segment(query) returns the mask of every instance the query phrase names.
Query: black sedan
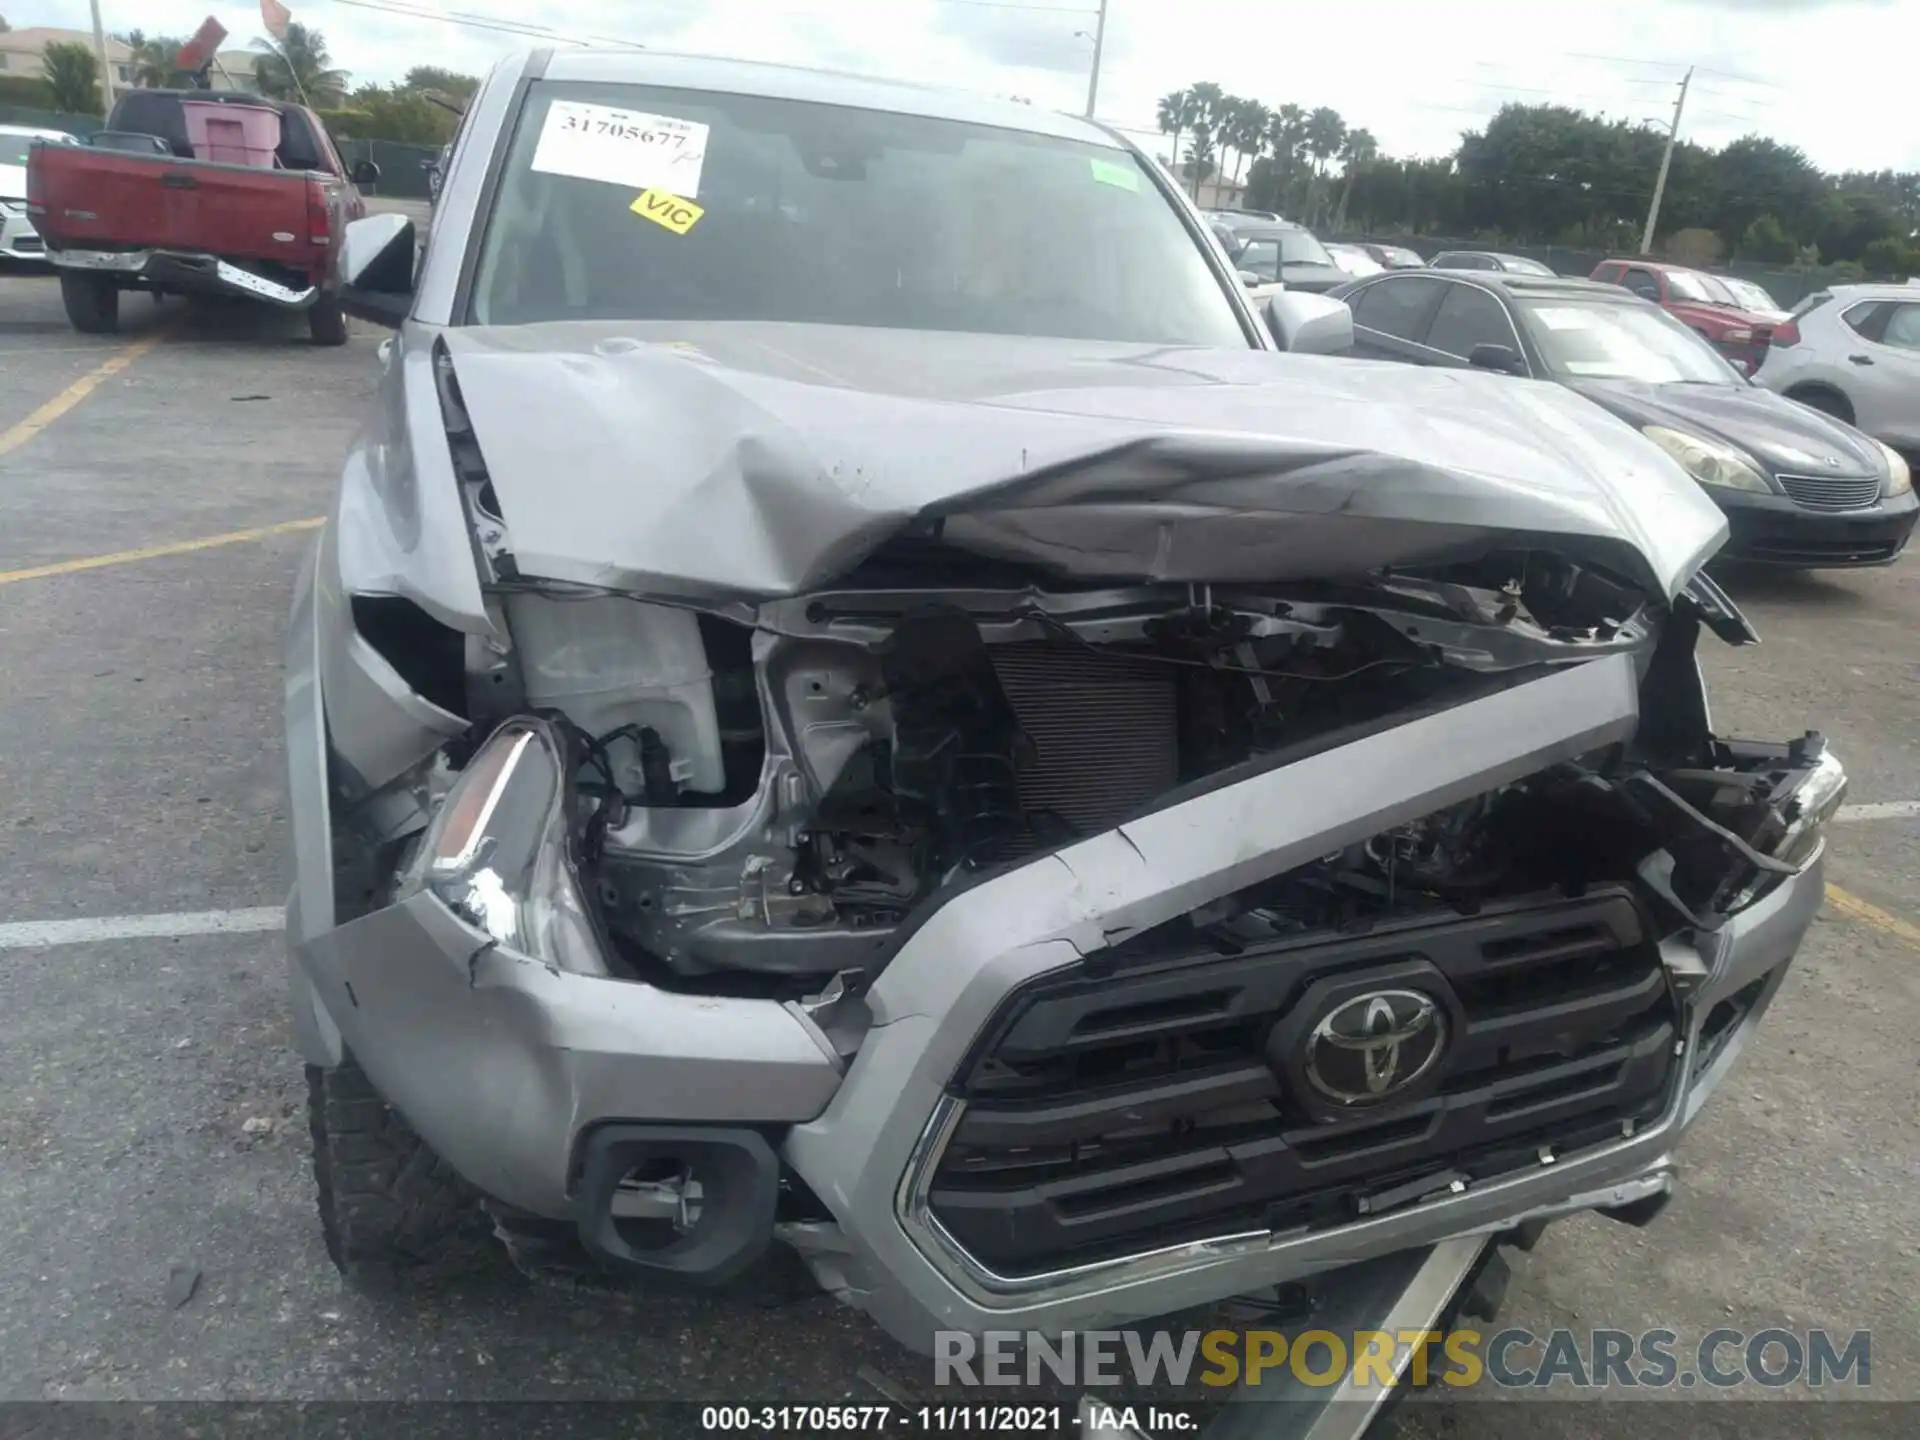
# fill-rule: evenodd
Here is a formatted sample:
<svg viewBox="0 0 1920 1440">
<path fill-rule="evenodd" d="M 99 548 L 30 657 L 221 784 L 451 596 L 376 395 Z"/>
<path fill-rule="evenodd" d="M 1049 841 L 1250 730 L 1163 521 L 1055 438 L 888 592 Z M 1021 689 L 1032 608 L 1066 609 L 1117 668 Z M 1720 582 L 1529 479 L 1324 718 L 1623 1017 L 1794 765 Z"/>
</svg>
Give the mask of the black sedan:
<svg viewBox="0 0 1920 1440">
<path fill-rule="evenodd" d="M 1428 272 L 1373 276 L 1334 291 L 1353 311 L 1357 355 L 1424 365 L 1479 368 L 1563 383 L 1630 423 L 1677 460 L 1729 517 L 1728 558 L 1806 568 L 1890 564 L 1904 548 L 1919 513 L 1908 465 L 1898 454 L 1849 425 L 1751 384 L 1698 335 L 1657 307 L 1617 287 L 1580 280 L 1478 272 Z"/>
<path fill-rule="evenodd" d="M 1245 275 L 1257 277 L 1260 284 L 1283 283 L 1287 289 L 1323 294 L 1353 278 L 1335 264 L 1331 255 L 1312 233 L 1300 227 L 1281 224 L 1239 224 L 1227 232 L 1218 231 L 1235 266 Z"/>
</svg>

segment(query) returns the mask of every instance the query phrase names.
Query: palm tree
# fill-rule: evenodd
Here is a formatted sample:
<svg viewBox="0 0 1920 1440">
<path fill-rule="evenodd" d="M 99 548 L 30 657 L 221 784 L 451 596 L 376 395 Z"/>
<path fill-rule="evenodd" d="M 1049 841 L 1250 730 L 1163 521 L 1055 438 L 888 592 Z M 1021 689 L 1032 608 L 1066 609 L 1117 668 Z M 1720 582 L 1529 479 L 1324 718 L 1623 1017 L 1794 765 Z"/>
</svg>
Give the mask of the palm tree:
<svg viewBox="0 0 1920 1440">
<path fill-rule="evenodd" d="M 1378 143 L 1368 130 L 1360 128 L 1348 131 L 1340 155 L 1344 165 L 1344 179 L 1333 228 L 1337 231 L 1344 229 L 1357 169 L 1378 159 L 1379 150 Z"/>
<path fill-rule="evenodd" d="M 1207 174 L 1213 173 L 1214 143 L 1222 120 L 1227 99 L 1219 85 L 1213 82 L 1198 82 L 1190 88 L 1190 97 L 1194 107 L 1194 116 L 1189 126 L 1196 136 L 1191 158 L 1207 162 Z M 1199 181 L 1205 177 L 1194 172 L 1193 195 L 1197 202 Z"/>
<path fill-rule="evenodd" d="M 322 32 L 292 21 L 277 48 L 271 40 L 257 39 L 253 45 L 268 52 L 256 60 L 256 81 L 262 94 L 270 98 L 302 101 L 318 108 L 337 108 L 343 100 L 349 80 L 347 72 L 331 67 L 331 58 Z"/>
<path fill-rule="evenodd" d="M 1285 209 L 1286 193 L 1299 166 L 1305 136 L 1306 113 L 1298 104 L 1285 103 L 1271 111 L 1268 125 L 1267 144 L 1273 153 L 1276 182 L 1275 207 Z"/>
<path fill-rule="evenodd" d="M 1240 103 L 1234 131 L 1234 146 L 1244 162 L 1258 158 L 1264 147 L 1272 113 L 1258 100 L 1247 100 Z M 1233 182 L 1238 186 L 1241 177 L 1237 166 Z"/>
<path fill-rule="evenodd" d="M 1307 117 L 1304 147 L 1312 162 L 1313 184 L 1306 223 L 1311 226 L 1318 219 L 1321 197 L 1320 183 L 1324 177 L 1326 163 L 1339 154 L 1346 137 L 1346 125 L 1339 113 L 1328 107 L 1317 107 Z"/>
<path fill-rule="evenodd" d="M 1193 105 L 1191 92 L 1180 88 L 1159 99 L 1157 110 L 1157 122 L 1161 133 L 1172 135 L 1172 151 L 1169 164 L 1172 171 L 1178 173 L 1180 138 L 1189 126 L 1193 117 Z"/>
<path fill-rule="evenodd" d="M 71 113 L 99 114 L 102 108 L 98 83 L 98 61 L 92 49 L 86 45 L 72 42 L 53 42 L 46 45 L 42 54 L 42 78 L 50 93 L 55 110 Z"/>
<path fill-rule="evenodd" d="M 164 88 L 170 83 L 177 69 L 175 58 L 184 42 L 177 37 L 163 36 L 148 37 L 142 30 L 136 29 L 117 37 L 131 49 L 130 68 L 135 86 L 141 88 Z"/>
</svg>

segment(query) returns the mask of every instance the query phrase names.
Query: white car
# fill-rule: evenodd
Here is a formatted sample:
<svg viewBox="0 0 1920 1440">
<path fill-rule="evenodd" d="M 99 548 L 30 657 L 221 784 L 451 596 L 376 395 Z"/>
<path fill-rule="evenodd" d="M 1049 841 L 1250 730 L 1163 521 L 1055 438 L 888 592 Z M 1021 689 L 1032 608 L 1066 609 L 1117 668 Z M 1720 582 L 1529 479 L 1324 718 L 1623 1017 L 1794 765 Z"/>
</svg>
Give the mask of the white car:
<svg viewBox="0 0 1920 1440">
<path fill-rule="evenodd" d="M 40 261 L 45 259 L 45 247 L 26 212 L 26 165 L 28 152 L 35 140 L 53 143 L 78 143 L 77 137 L 67 132 L 47 129 L 0 125 L 0 259 Z"/>
<path fill-rule="evenodd" d="M 1837 285 L 1809 296 L 1796 307 L 1789 320 L 1775 328 L 1757 383 L 1849 423 L 1909 457 L 1920 455 L 1920 289 L 1894 284 Z"/>
<path fill-rule="evenodd" d="M 1329 243 L 1324 246 L 1336 266 L 1354 278 L 1364 278 L 1383 273 L 1386 267 L 1358 244 Z"/>
</svg>

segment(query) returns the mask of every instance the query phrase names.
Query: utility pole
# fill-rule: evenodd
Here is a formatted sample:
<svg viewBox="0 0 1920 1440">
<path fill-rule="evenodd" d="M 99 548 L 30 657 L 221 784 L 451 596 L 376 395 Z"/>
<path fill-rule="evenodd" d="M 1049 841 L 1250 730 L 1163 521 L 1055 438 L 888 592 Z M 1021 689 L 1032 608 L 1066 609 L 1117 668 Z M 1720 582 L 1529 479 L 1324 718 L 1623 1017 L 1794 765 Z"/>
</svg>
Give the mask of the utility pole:
<svg viewBox="0 0 1920 1440">
<path fill-rule="evenodd" d="M 1679 126 L 1694 67 L 1689 66 L 1680 87 L 1650 206 L 1641 248 L 1642 255 L 1651 255 L 1657 221 L 1677 136 Z"/>
<path fill-rule="evenodd" d="M 91 16 L 94 40 L 100 71 L 100 81 L 103 104 L 103 114 L 111 113 L 115 96 L 113 76 L 101 14 L 99 0 L 91 0 Z"/>
<path fill-rule="evenodd" d="M 1090 119 L 1095 113 L 1108 5 L 1108 0 L 1100 0 L 1095 33 L 1093 38 L 1094 46 L 1086 109 L 1086 114 Z"/>
</svg>

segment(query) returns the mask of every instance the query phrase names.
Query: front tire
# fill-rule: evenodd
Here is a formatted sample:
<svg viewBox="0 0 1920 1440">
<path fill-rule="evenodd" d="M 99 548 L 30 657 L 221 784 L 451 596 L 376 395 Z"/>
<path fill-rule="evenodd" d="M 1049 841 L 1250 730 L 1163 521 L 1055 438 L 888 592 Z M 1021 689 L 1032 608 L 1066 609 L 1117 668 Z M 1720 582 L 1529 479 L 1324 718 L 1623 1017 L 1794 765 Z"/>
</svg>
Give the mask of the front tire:
<svg viewBox="0 0 1920 1440">
<path fill-rule="evenodd" d="M 1854 409 L 1843 395 L 1824 386 L 1808 386 L 1788 391 L 1787 397 L 1849 425 L 1854 422 Z"/>
<path fill-rule="evenodd" d="M 491 1225 L 480 1208 L 480 1198 L 385 1101 L 349 1054 L 338 1068 L 307 1067 L 310 1127 L 319 1212 L 328 1255 L 350 1285 L 369 1293 L 386 1294 L 421 1287 L 484 1268 L 496 1254 Z"/>
<path fill-rule="evenodd" d="M 306 311 L 312 344 L 323 346 L 343 346 L 348 340 L 346 316 L 337 296 L 324 296 Z"/>
<path fill-rule="evenodd" d="M 119 287 L 111 277 L 96 274 L 63 272 L 59 278 L 64 308 L 73 327 L 81 333 L 98 334 L 114 333 L 118 330 Z"/>
</svg>

